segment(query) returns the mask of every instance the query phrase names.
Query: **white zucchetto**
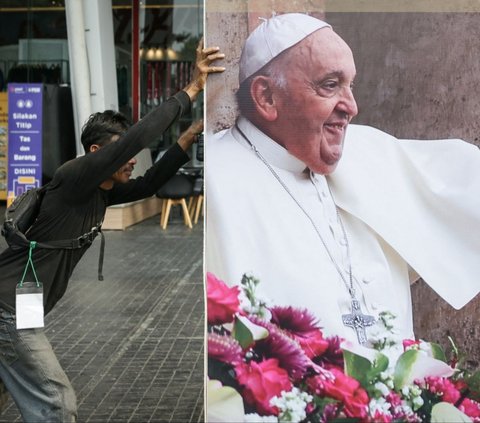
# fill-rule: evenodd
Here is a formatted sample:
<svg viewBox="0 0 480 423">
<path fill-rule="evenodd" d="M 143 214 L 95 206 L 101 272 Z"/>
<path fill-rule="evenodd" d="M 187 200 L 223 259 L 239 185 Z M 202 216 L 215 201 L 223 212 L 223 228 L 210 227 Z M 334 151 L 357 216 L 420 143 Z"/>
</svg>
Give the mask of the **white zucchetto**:
<svg viewBox="0 0 480 423">
<path fill-rule="evenodd" d="M 317 30 L 326 27 L 332 28 L 328 23 L 308 15 L 299 13 L 289 13 L 276 16 L 263 21 L 249 36 L 246 41 L 240 58 L 239 67 L 239 84 L 258 71 L 264 66 L 281 53 L 299 42 Z"/>
</svg>

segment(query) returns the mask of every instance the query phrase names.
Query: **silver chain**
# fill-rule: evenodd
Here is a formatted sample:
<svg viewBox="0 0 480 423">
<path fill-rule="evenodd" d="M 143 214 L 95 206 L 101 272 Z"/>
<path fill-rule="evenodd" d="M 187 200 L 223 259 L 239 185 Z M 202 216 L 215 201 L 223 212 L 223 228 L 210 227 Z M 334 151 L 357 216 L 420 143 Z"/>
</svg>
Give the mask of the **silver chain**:
<svg viewBox="0 0 480 423">
<path fill-rule="evenodd" d="M 323 245 L 330 259 L 345 285 L 352 299 L 356 300 L 355 293 L 355 289 L 353 285 L 352 267 L 351 265 L 350 250 L 345 228 L 344 226 L 329 186 L 330 195 L 335 206 L 336 214 L 346 243 L 347 257 L 349 270 L 348 272 L 349 280 L 348 282 L 341 268 L 336 261 L 314 220 L 295 197 L 290 190 L 272 167 L 253 144 L 250 141 L 236 123 L 235 125 L 236 128 L 249 145 L 257 156 L 277 180 L 308 219 L 311 223 Z"/>
</svg>

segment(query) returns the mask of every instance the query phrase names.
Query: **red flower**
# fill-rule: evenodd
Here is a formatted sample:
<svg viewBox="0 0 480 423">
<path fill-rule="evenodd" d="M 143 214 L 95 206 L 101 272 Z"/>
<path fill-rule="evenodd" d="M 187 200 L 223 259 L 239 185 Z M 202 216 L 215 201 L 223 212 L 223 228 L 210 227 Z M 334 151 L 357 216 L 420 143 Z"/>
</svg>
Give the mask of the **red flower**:
<svg viewBox="0 0 480 423">
<path fill-rule="evenodd" d="M 255 407 L 256 411 L 261 415 L 278 415 L 278 408 L 270 406 L 270 400 L 276 396 L 280 396 L 282 391 L 288 392 L 292 389 L 292 385 L 289 379 L 288 374 L 285 370 L 279 367 L 277 359 L 268 359 L 258 363 L 252 360 L 249 364 L 241 363 L 235 367 L 238 382 L 243 386 L 243 396 L 246 402 Z"/>
<path fill-rule="evenodd" d="M 333 367 L 329 371 L 334 375 L 334 380 L 330 380 L 317 376 L 306 381 L 308 385 L 316 395 L 333 398 L 342 402 L 344 406 L 344 411 L 347 417 L 367 418 L 369 398 L 365 390 L 361 387 L 359 382 L 353 378 L 346 375 L 341 371 Z"/>
<path fill-rule="evenodd" d="M 207 314 L 208 324 L 212 325 L 216 325 L 233 322 L 234 314 L 239 311 L 239 301 L 238 297 L 239 293 L 239 287 L 235 286 L 230 288 L 222 281 L 218 279 L 211 273 L 207 271 Z"/>
<path fill-rule="evenodd" d="M 313 359 L 314 362 L 324 367 L 329 368 L 333 366 L 341 370 L 344 368 L 344 364 L 343 351 L 341 348 L 341 343 L 344 339 L 334 336 L 327 338 L 328 343 L 328 347 L 322 356 L 318 356 Z"/>
<path fill-rule="evenodd" d="M 467 383 L 463 380 L 462 380 L 453 381 L 453 382 L 457 390 L 458 389 L 460 391 L 464 391 L 469 388 L 468 387 Z"/>
<path fill-rule="evenodd" d="M 403 347 L 405 352 L 409 347 L 415 346 L 419 346 L 420 345 L 420 341 L 417 341 L 409 339 L 404 339 L 402 343 L 403 343 Z"/>
<path fill-rule="evenodd" d="M 464 399 L 459 407 L 460 410 L 468 416 L 475 419 L 474 421 L 479 421 L 480 419 L 480 404 L 477 402 L 467 398 L 465 399 Z"/>
<path fill-rule="evenodd" d="M 320 356 L 327 350 L 329 346 L 329 342 L 323 336 L 322 332 L 320 330 L 316 330 L 302 336 L 296 336 L 295 338 L 305 352 L 308 357 L 312 359 L 312 358 Z"/>
</svg>

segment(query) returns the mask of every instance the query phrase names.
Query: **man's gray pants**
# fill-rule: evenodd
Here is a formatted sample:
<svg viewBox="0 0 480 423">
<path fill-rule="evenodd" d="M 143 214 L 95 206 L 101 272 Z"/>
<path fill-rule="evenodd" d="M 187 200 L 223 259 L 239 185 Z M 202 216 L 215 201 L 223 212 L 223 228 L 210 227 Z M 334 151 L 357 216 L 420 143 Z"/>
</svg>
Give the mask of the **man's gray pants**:
<svg viewBox="0 0 480 423">
<path fill-rule="evenodd" d="M 77 417 L 76 397 L 72 386 L 59 363 L 45 334 L 43 329 L 16 329 L 15 316 L 10 312 L 0 308 L 0 383 L 3 382 L 18 407 L 25 422 L 75 422 Z"/>
</svg>

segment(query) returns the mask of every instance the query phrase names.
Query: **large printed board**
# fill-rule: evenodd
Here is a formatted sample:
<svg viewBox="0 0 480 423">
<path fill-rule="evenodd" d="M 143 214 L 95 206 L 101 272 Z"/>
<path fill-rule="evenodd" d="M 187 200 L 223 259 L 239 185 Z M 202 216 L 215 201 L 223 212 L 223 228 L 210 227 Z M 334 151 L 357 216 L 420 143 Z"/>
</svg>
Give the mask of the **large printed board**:
<svg viewBox="0 0 480 423">
<path fill-rule="evenodd" d="M 8 163 L 7 204 L 11 203 L 15 197 L 32 188 L 41 186 L 42 182 L 42 116 L 43 84 L 8 84 L 8 102 L 9 106 L 8 121 L 8 138 L 9 142 L 8 155 Z"/>
</svg>

